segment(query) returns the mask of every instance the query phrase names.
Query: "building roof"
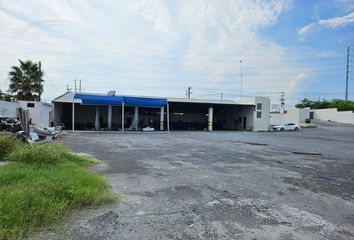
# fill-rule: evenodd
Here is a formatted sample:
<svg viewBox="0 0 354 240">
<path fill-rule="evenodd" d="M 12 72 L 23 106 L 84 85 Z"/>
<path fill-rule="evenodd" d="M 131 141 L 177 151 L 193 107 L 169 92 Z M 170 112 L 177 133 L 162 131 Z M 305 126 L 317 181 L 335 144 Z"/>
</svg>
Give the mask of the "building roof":
<svg viewBox="0 0 354 240">
<path fill-rule="evenodd" d="M 244 102 L 240 102 L 233 100 L 223 100 L 205 99 L 195 99 L 177 98 L 167 98 L 168 100 L 168 102 L 189 103 L 201 103 L 219 105 L 217 104 L 226 105 L 255 105 L 254 101 Z"/>
<path fill-rule="evenodd" d="M 255 97 L 247 97 L 237 100 L 225 100 L 203 99 L 197 99 L 175 98 L 164 98 L 148 96 L 128 96 L 116 95 L 116 97 L 122 97 L 127 99 L 132 98 L 155 99 L 167 99 L 167 102 L 189 103 L 200 103 L 218 105 L 218 104 L 223 105 L 250 105 L 254 106 L 255 104 Z M 52 102 L 71 103 L 75 100 L 75 103 L 82 103 L 84 102 L 80 99 L 74 99 L 75 94 L 80 94 L 78 93 L 72 92 L 68 92 L 62 95 L 61 95 L 53 100 Z M 85 95 L 100 96 L 108 96 L 105 94 L 84 93 Z M 110 104 L 105 104 L 108 105 Z"/>
</svg>

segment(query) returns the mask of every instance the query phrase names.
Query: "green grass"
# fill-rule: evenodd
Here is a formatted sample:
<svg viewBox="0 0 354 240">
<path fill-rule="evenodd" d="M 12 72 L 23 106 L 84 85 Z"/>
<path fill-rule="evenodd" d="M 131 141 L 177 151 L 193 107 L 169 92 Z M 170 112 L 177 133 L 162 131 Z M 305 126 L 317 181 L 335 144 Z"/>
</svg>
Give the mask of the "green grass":
<svg viewBox="0 0 354 240">
<path fill-rule="evenodd" d="M 301 126 L 299 127 L 304 128 L 317 128 L 317 125 L 313 124 L 301 124 Z"/>
<path fill-rule="evenodd" d="M 0 161 L 3 160 L 6 155 L 14 151 L 20 146 L 22 145 L 22 142 L 14 137 L 7 135 L 0 134 Z"/>
<path fill-rule="evenodd" d="M 0 167 L 0 239 L 17 239 L 25 237 L 37 230 L 56 222 L 66 214 L 69 210 L 79 209 L 90 206 L 96 206 L 100 204 L 112 201 L 113 197 L 105 180 L 101 177 L 89 171 L 84 167 L 95 163 L 95 161 L 85 157 L 72 154 L 68 152 L 65 148 L 58 144 L 26 145 L 22 144 L 14 150 L 6 155 L 4 159 L 11 162 L 4 166 Z"/>
</svg>

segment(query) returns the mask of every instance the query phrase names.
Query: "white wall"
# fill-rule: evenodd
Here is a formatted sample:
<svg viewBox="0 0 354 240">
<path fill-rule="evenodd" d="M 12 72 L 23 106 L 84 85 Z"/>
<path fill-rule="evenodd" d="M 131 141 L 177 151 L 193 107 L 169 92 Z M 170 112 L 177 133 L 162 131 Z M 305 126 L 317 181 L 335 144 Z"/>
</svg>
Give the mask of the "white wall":
<svg viewBox="0 0 354 240">
<path fill-rule="evenodd" d="M 0 117 L 18 117 L 17 114 L 17 108 L 21 108 L 25 110 L 29 110 L 29 119 L 31 119 L 32 123 L 40 123 L 46 126 L 50 125 L 51 118 L 50 120 L 52 109 L 52 105 L 48 103 L 31 101 L 23 101 L 11 102 L 1 101 L 0 99 Z M 33 108 L 29 107 L 27 107 L 27 103 L 33 103 L 34 107 Z"/>
<path fill-rule="evenodd" d="M 16 109 L 19 107 L 17 103 L 4 101 L 0 100 L 0 117 L 17 117 L 17 114 Z"/>
<path fill-rule="evenodd" d="M 331 121 L 343 123 L 347 123 L 354 124 L 354 113 L 351 111 L 337 111 L 337 109 L 335 108 L 332 108 L 328 109 L 319 109 L 313 110 L 314 112 L 314 119 L 316 119 L 324 121 Z"/>
<path fill-rule="evenodd" d="M 253 119 L 254 119 L 253 127 L 253 131 L 267 131 L 269 130 L 270 114 L 270 99 L 267 97 L 255 97 L 255 108 L 254 115 Z M 262 108 L 261 110 L 257 110 L 257 103 L 261 103 L 262 104 Z M 261 118 L 257 118 L 257 111 L 260 111 L 261 113 Z"/>
<path fill-rule="evenodd" d="M 29 111 L 29 120 L 30 118 L 32 123 L 37 124 L 39 123 L 46 126 L 50 126 L 50 124 L 51 118 L 50 120 L 51 113 L 53 109 L 52 105 L 48 103 L 33 101 L 17 101 L 18 105 L 23 109 Z M 35 107 L 28 107 L 27 103 L 33 103 Z"/>
<path fill-rule="evenodd" d="M 270 116 L 270 124 L 273 125 L 278 125 L 286 123 L 290 123 L 290 122 L 298 124 L 303 123 L 305 123 L 305 120 L 310 118 L 310 109 L 308 108 L 301 109 L 297 108 L 292 108 L 288 109 L 287 113 L 271 113 Z"/>
<path fill-rule="evenodd" d="M 299 112 L 299 123 L 305 123 L 306 119 L 310 119 L 310 108 L 302 108 L 304 109 L 300 109 Z"/>
<path fill-rule="evenodd" d="M 278 125 L 282 124 L 286 122 L 286 114 L 282 113 L 278 113 L 278 112 L 276 113 L 270 113 L 270 125 Z"/>
<path fill-rule="evenodd" d="M 314 110 L 314 119 L 322 120 L 326 121 L 330 120 L 331 121 L 335 121 L 335 117 L 337 112 L 337 109 L 335 108 L 331 108 L 329 109 L 322 109 Z"/>
</svg>

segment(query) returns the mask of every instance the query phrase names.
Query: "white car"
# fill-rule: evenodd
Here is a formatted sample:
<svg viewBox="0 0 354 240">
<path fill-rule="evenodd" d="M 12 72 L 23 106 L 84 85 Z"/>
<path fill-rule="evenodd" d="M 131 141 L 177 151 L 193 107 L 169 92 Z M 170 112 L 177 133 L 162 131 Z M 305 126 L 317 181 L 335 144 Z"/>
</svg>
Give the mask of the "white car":
<svg viewBox="0 0 354 240">
<path fill-rule="evenodd" d="M 276 131 L 296 131 L 300 130 L 300 126 L 298 124 L 292 123 L 285 123 L 287 124 L 278 125 L 273 127 L 273 130 Z"/>
</svg>

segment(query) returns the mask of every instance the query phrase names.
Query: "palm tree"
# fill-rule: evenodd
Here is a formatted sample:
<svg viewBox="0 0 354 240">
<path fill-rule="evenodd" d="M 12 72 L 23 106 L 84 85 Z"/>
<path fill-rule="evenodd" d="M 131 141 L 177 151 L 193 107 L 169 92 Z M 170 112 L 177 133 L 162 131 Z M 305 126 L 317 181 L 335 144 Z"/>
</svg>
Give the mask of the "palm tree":
<svg viewBox="0 0 354 240">
<path fill-rule="evenodd" d="M 40 101 L 41 95 L 43 92 L 43 84 L 44 80 L 42 79 L 43 73 L 40 68 L 40 65 L 36 64 L 29 60 L 25 61 L 19 60 L 21 66 L 12 66 L 12 71 L 9 72 L 10 82 L 9 88 L 12 93 L 16 94 L 17 100 L 22 100 L 33 101 L 37 100 Z"/>
</svg>

